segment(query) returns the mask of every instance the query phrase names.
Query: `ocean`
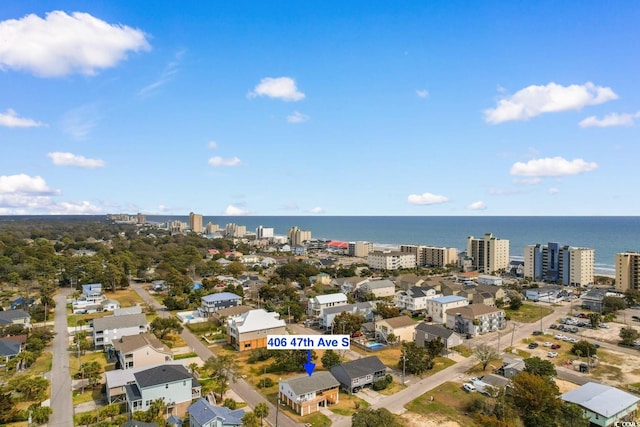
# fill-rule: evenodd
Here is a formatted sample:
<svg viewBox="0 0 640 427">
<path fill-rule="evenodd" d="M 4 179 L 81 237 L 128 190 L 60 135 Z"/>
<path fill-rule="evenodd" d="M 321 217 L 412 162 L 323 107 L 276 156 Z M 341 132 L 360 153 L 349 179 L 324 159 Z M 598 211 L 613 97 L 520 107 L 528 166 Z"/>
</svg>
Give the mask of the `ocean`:
<svg viewBox="0 0 640 427">
<path fill-rule="evenodd" d="M 323 238 L 342 241 L 368 241 L 377 246 L 396 247 L 401 244 L 410 244 L 453 247 L 463 251 L 466 247 L 467 236 L 481 237 L 486 233 L 491 233 L 498 238 L 510 240 L 510 255 L 512 259 L 522 259 L 525 245 L 554 242 L 565 245 L 594 248 L 597 274 L 615 274 L 615 253 L 627 251 L 640 251 L 640 217 L 539 217 L 519 217 L 407 216 L 239 216 L 204 216 L 203 224 L 211 222 L 223 228 L 227 223 L 244 224 L 251 233 L 259 226 L 274 228 L 276 235 L 286 235 L 289 228 L 295 226 L 312 232 L 312 238 Z M 161 222 L 171 219 L 178 219 L 188 222 L 188 216 L 148 216 L 148 221 Z"/>
</svg>

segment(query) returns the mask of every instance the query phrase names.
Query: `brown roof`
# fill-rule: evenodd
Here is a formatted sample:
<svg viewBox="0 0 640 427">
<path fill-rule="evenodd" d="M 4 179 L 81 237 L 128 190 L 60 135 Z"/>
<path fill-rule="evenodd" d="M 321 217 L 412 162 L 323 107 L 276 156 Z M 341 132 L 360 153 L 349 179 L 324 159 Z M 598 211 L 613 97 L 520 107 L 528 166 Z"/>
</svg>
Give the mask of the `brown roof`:
<svg viewBox="0 0 640 427">
<path fill-rule="evenodd" d="M 457 307 L 454 309 L 447 310 L 447 313 L 454 311 L 461 314 L 465 318 L 474 318 L 482 315 L 504 311 L 503 310 L 483 304 L 472 304 L 467 306 L 461 307 Z"/>
<path fill-rule="evenodd" d="M 388 318 L 378 322 L 378 323 L 385 322 L 393 329 L 401 328 L 409 326 L 415 326 L 418 324 L 408 316 L 399 316 L 398 317 Z"/>
<path fill-rule="evenodd" d="M 240 315 L 252 310 L 252 307 L 240 305 L 241 306 L 226 307 L 228 308 L 221 309 L 214 313 L 214 317 L 218 317 L 219 318 Z"/>
<path fill-rule="evenodd" d="M 10 336 L 2 337 L 0 340 L 5 341 L 18 342 L 22 344 L 26 343 L 27 339 L 27 335 L 25 334 L 20 334 L 22 335 Z"/>
<path fill-rule="evenodd" d="M 117 340 L 112 342 L 114 348 L 119 351 L 126 354 L 146 346 L 152 347 L 158 351 L 171 354 L 170 349 L 166 346 L 153 334 L 146 333 L 136 335 L 124 336 Z"/>
</svg>

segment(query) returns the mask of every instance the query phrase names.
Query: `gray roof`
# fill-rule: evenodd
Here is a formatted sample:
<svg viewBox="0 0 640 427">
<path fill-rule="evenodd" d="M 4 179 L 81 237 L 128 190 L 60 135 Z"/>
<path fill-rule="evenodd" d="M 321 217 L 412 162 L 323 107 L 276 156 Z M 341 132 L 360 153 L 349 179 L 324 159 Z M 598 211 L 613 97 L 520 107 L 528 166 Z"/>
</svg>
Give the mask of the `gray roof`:
<svg viewBox="0 0 640 427">
<path fill-rule="evenodd" d="M 216 302 L 223 301 L 238 300 L 242 298 L 236 294 L 228 292 L 222 292 L 220 293 L 216 293 L 208 295 L 202 297 L 202 300 L 206 302 Z"/>
<path fill-rule="evenodd" d="M 31 316 L 25 311 L 21 309 L 16 309 L 13 310 L 0 311 L 0 324 L 9 324 L 14 323 L 14 320 L 28 318 Z"/>
<path fill-rule="evenodd" d="M 21 347 L 21 343 L 16 341 L 0 340 L 0 356 L 13 356 L 17 355 L 20 351 Z"/>
<path fill-rule="evenodd" d="M 99 331 L 110 330 L 129 327 L 143 326 L 147 324 L 145 315 L 141 313 L 134 314 L 129 314 L 114 316 L 109 316 L 93 319 L 93 325 L 94 331 Z"/>
<path fill-rule="evenodd" d="M 570 391 L 561 395 L 562 400 L 574 403 L 590 411 L 608 418 L 612 417 L 632 406 L 636 405 L 640 400 L 640 398 L 616 388 L 609 386 L 592 382 L 588 382 L 580 387 Z"/>
<path fill-rule="evenodd" d="M 134 376 L 139 387 L 144 388 L 150 387 L 162 384 L 175 382 L 189 379 L 192 380 L 192 377 L 184 366 L 180 365 L 161 365 L 135 373 Z"/>
<path fill-rule="evenodd" d="M 132 419 L 125 422 L 122 426 L 123 427 L 158 427 L 158 424 L 155 422 L 144 422 Z"/>
<path fill-rule="evenodd" d="M 416 327 L 416 330 L 420 331 L 445 339 L 447 339 L 456 333 L 452 330 L 446 328 L 441 325 L 433 324 L 429 324 L 424 322 L 420 322 Z"/>
<path fill-rule="evenodd" d="M 329 314 L 347 312 L 359 311 L 363 311 L 369 309 L 373 309 L 373 306 L 371 302 L 362 302 L 360 303 L 352 304 L 348 304 L 344 305 L 325 308 L 323 312 L 325 314 Z"/>
<path fill-rule="evenodd" d="M 222 419 L 224 425 L 242 425 L 242 418 L 244 417 L 245 413 L 244 409 L 232 410 L 223 406 L 213 406 L 205 398 L 201 398 L 189 406 L 187 410 L 191 418 L 192 418 L 201 425 L 209 423 L 216 418 Z"/>
<path fill-rule="evenodd" d="M 129 385 L 125 385 L 125 390 L 127 397 L 128 400 L 132 402 L 133 401 L 141 400 L 142 396 L 139 387 L 135 384 L 127 384 Z"/>
<path fill-rule="evenodd" d="M 363 286 L 365 286 L 369 288 L 370 289 L 381 289 L 391 287 L 395 288 L 395 283 L 387 279 L 383 279 L 385 280 L 368 281 L 370 282 L 363 284 Z"/>
<path fill-rule="evenodd" d="M 288 383 L 290 387 L 297 396 L 308 393 L 320 390 L 324 390 L 339 386 L 340 384 L 336 378 L 328 371 L 315 372 L 312 376 L 305 375 L 282 381 L 284 383 Z"/>
<path fill-rule="evenodd" d="M 502 376 L 494 374 L 487 374 L 482 378 L 482 382 L 494 387 L 498 387 L 501 388 L 506 386 L 510 381 L 506 378 Z"/>
<path fill-rule="evenodd" d="M 350 379 L 360 378 L 361 377 L 372 374 L 379 371 L 385 371 L 386 367 L 376 355 L 367 357 L 346 362 L 331 368 L 331 372 L 335 373 L 336 377 L 341 376 L 344 374 Z"/>
</svg>

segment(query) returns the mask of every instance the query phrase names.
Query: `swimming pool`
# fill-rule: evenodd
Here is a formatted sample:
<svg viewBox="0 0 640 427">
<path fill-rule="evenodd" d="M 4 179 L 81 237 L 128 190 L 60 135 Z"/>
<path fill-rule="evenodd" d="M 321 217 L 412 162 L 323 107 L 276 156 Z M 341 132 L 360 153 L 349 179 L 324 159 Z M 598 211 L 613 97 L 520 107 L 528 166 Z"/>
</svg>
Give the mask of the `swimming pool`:
<svg viewBox="0 0 640 427">
<path fill-rule="evenodd" d="M 385 347 L 385 345 L 374 341 L 371 341 L 366 343 L 366 346 L 371 349 L 380 349 Z"/>
</svg>

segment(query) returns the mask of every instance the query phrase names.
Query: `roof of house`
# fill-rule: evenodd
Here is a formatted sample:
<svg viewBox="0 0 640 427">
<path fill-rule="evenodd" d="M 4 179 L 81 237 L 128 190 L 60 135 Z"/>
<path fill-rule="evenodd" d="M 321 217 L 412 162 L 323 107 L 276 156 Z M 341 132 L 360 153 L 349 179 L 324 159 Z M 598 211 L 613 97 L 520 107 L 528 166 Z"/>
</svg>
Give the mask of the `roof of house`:
<svg viewBox="0 0 640 427">
<path fill-rule="evenodd" d="M 324 304 L 342 302 L 346 302 L 347 298 L 345 294 L 341 293 L 334 293 L 332 294 L 318 295 L 313 298 L 320 304 Z"/>
<path fill-rule="evenodd" d="M 473 304 L 467 306 L 455 308 L 456 314 L 460 314 L 463 318 L 474 318 L 483 315 L 493 313 L 502 312 L 503 310 L 498 308 L 489 306 L 484 304 Z M 451 311 L 447 311 L 448 314 L 451 314 Z"/>
<path fill-rule="evenodd" d="M 638 403 L 640 398 L 616 388 L 609 386 L 592 382 L 589 382 L 577 388 L 561 395 L 562 400 L 574 403 L 593 412 L 609 418 L 624 410 Z"/>
<path fill-rule="evenodd" d="M 132 419 L 127 421 L 121 426 L 124 427 L 158 427 L 158 424 L 155 422 L 143 422 L 138 420 L 134 420 Z"/>
<path fill-rule="evenodd" d="M 370 281 L 367 283 L 362 286 L 364 286 L 368 287 L 370 289 L 381 289 L 390 287 L 395 288 L 395 284 L 391 280 L 383 279 L 385 280 L 380 280 Z"/>
<path fill-rule="evenodd" d="M 329 314 L 340 313 L 348 311 L 348 312 L 357 311 L 363 311 L 369 309 L 373 309 L 373 303 L 366 301 L 368 302 L 361 302 L 353 304 L 349 304 L 338 306 L 330 307 L 326 308 L 322 313 L 326 315 Z"/>
<path fill-rule="evenodd" d="M 154 334 L 145 333 L 135 335 L 123 336 L 119 339 L 112 342 L 113 347 L 117 350 L 123 353 L 128 353 L 141 348 L 149 346 L 159 351 L 171 354 L 170 349 L 161 342 Z"/>
<path fill-rule="evenodd" d="M 135 367 L 127 369 L 117 369 L 110 371 L 105 372 L 105 380 L 107 388 L 111 388 L 120 387 L 135 381 L 135 374 L 142 371 L 149 369 L 149 366 L 143 366 L 141 367 Z M 185 362 L 188 359 L 184 359 L 180 361 L 174 361 L 168 362 L 164 365 L 180 365 L 184 366 Z"/>
<path fill-rule="evenodd" d="M 255 331 L 283 327 L 287 325 L 284 320 L 278 318 L 278 313 L 272 312 L 268 312 L 263 309 L 254 309 L 234 318 L 228 320 L 234 323 L 239 333 L 245 333 Z"/>
<path fill-rule="evenodd" d="M 408 290 L 406 291 L 406 295 L 407 295 L 413 298 L 420 298 L 428 296 L 428 291 L 432 290 L 435 288 L 432 286 L 413 286 Z"/>
<path fill-rule="evenodd" d="M 191 418 L 192 418 L 200 425 L 204 425 L 217 418 L 221 419 L 224 425 L 242 425 L 242 418 L 244 417 L 245 413 L 244 409 L 232 410 L 224 406 L 213 406 L 205 398 L 201 398 L 189 406 L 187 410 Z"/>
<path fill-rule="evenodd" d="M 320 390 L 324 390 L 339 386 L 340 384 L 336 378 L 328 371 L 320 371 L 315 373 L 311 376 L 305 375 L 282 381 L 282 383 L 287 383 L 292 390 L 297 396 L 308 393 Z"/>
<path fill-rule="evenodd" d="M 488 374 L 483 376 L 482 381 L 482 382 L 494 387 L 498 387 L 501 388 L 506 386 L 510 381 L 506 378 L 502 376 L 494 374 Z"/>
<path fill-rule="evenodd" d="M 14 322 L 14 320 L 28 318 L 31 316 L 25 311 L 21 309 L 16 309 L 14 310 L 10 310 L 0 311 L 0 324 L 9 324 Z"/>
<path fill-rule="evenodd" d="M 344 372 L 350 379 L 357 378 L 377 372 L 386 370 L 386 367 L 377 356 L 371 356 L 362 358 L 346 362 L 331 368 L 331 372 Z"/>
<path fill-rule="evenodd" d="M 460 296 L 453 295 L 449 295 L 449 296 L 438 297 L 431 300 L 432 301 L 442 304 L 446 304 L 467 300 L 467 298 Z"/>
<path fill-rule="evenodd" d="M 238 306 L 227 307 L 216 311 L 213 315 L 216 317 L 226 317 L 240 315 L 252 310 L 253 308 L 249 306 L 240 305 Z"/>
<path fill-rule="evenodd" d="M 0 340 L 0 356 L 13 356 L 17 355 L 20 351 L 21 347 L 21 343 L 19 342 L 4 340 Z"/>
<path fill-rule="evenodd" d="M 202 297 L 202 300 L 206 302 L 216 302 L 234 300 L 242 299 L 241 297 L 236 294 L 228 292 L 223 292 L 219 293 L 216 293 L 208 295 Z"/>
<path fill-rule="evenodd" d="M 114 329 L 141 326 L 148 324 L 145 315 L 141 313 L 137 313 L 135 314 L 130 314 L 109 316 L 93 319 L 93 325 L 94 331 L 110 330 Z"/>
<path fill-rule="evenodd" d="M 142 313 L 142 307 L 139 305 L 135 305 L 133 306 L 117 308 L 114 311 L 113 315 L 118 316 L 132 314 L 137 314 Z"/>
<path fill-rule="evenodd" d="M 21 344 L 21 345 L 26 343 L 28 335 L 24 334 L 19 334 L 21 335 L 8 336 L 0 338 L 1 341 L 8 341 L 17 342 Z"/>
<path fill-rule="evenodd" d="M 410 274 L 405 274 L 397 276 L 396 280 L 397 282 L 410 283 L 415 283 L 413 284 L 421 283 L 425 281 L 425 277 L 421 276 L 419 276 L 413 273 L 408 273 Z"/>
<path fill-rule="evenodd" d="M 432 324 L 421 322 L 416 326 L 416 330 L 424 332 L 434 336 L 440 337 L 444 339 L 447 339 L 453 335 L 457 334 L 452 330 L 448 329 L 441 325 L 436 324 Z"/>
<path fill-rule="evenodd" d="M 358 276 L 352 276 L 350 277 L 337 278 L 333 280 L 339 285 L 341 285 L 344 283 L 357 284 L 362 282 L 366 282 L 370 280 L 369 278 L 365 278 Z"/>
<path fill-rule="evenodd" d="M 408 327 L 414 327 L 418 324 L 408 316 L 404 315 L 396 317 L 384 319 L 376 322 L 379 324 L 384 323 L 388 324 L 393 329 Z"/>
<path fill-rule="evenodd" d="M 134 377 L 139 387 L 144 388 L 150 387 L 162 384 L 175 382 L 189 379 L 192 380 L 192 376 L 183 365 L 162 365 L 150 368 L 134 373 Z"/>
</svg>

